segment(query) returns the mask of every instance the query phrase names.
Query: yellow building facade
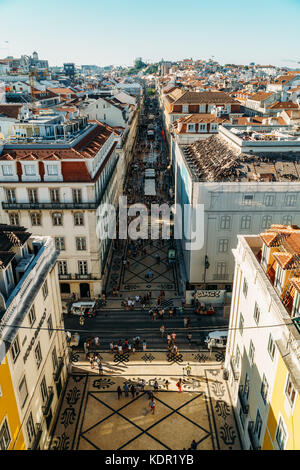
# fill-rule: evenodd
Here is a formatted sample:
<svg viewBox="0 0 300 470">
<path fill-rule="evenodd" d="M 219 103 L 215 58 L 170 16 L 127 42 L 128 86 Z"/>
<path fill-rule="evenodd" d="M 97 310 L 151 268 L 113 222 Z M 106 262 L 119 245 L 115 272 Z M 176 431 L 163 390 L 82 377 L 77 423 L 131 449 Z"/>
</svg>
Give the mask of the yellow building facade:
<svg viewBox="0 0 300 470">
<path fill-rule="evenodd" d="M 8 362 L 6 356 L 5 358 L 0 366 L 0 385 L 1 389 L 0 404 L 0 450 L 24 450 L 26 449 L 23 435 L 15 396 Z"/>
<path fill-rule="evenodd" d="M 294 398 L 294 402 L 287 396 L 288 390 L 288 385 L 289 371 L 282 356 L 280 354 L 278 362 L 273 392 L 270 403 L 270 407 L 266 430 L 263 443 L 262 450 L 278 450 L 278 424 L 281 418 L 286 433 L 285 440 L 285 450 L 300 450 L 300 402 L 298 393 L 295 390 L 295 395 L 291 394 Z"/>
</svg>

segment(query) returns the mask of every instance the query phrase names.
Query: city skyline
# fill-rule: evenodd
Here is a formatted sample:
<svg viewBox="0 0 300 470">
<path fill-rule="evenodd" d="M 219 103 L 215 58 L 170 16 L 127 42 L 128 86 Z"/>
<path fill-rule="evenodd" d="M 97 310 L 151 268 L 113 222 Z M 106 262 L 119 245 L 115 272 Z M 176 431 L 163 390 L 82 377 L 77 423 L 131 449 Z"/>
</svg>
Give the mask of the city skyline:
<svg viewBox="0 0 300 470">
<path fill-rule="evenodd" d="M 62 4 L 56 0 L 41 3 L 36 0 L 0 0 L 0 13 L 3 18 L 12 18 L 2 24 L 0 35 L 0 57 L 9 56 L 17 57 L 37 51 L 41 59 L 48 59 L 51 66 L 60 66 L 65 62 L 74 62 L 78 65 L 93 64 L 101 66 L 110 65 L 132 65 L 136 57 L 142 57 L 145 62 L 159 62 L 162 58 L 173 61 L 188 58 L 208 60 L 212 58 L 221 64 L 230 63 L 247 65 L 251 62 L 296 68 L 299 60 L 297 46 L 300 12 L 300 0 L 274 1 L 267 0 L 262 4 L 256 0 L 251 3 L 251 11 L 247 11 L 236 0 L 232 0 L 226 4 L 218 0 L 211 7 L 202 1 L 191 0 L 188 9 L 183 9 L 179 0 L 159 2 L 154 0 L 150 7 L 135 0 L 130 0 L 125 3 L 117 0 L 112 11 L 110 4 L 101 1 L 89 0 L 85 9 L 87 13 L 86 19 L 82 14 L 81 2 L 77 0 L 67 0 Z M 284 38 L 288 38 L 288 48 Z"/>
</svg>

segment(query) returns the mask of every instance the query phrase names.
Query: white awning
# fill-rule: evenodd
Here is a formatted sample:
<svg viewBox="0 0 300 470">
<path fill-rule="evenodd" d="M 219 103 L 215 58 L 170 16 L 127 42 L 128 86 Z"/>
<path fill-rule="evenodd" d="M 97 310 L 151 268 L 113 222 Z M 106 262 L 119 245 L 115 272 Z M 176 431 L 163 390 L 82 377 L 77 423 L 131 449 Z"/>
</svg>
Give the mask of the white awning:
<svg viewBox="0 0 300 470">
<path fill-rule="evenodd" d="M 145 196 L 155 196 L 156 194 L 155 184 L 155 180 L 153 179 L 146 179 L 145 181 L 144 190 Z"/>
</svg>

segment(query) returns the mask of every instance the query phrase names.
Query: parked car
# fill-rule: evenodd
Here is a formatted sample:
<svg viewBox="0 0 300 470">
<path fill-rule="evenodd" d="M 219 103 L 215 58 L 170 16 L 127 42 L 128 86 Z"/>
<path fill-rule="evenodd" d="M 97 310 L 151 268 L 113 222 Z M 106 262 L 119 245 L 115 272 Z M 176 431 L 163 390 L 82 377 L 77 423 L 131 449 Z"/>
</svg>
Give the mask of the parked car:
<svg viewBox="0 0 300 470">
<path fill-rule="evenodd" d="M 213 331 L 208 334 L 204 341 L 208 349 L 217 348 L 225 349 L 227 344 L 228 332 L 226 331 Z"/>
<path fill-rule="evenodd" d="M 96 302 L 92 301 L 93 302 L 77 302 L 72 304 L 71 311 L 70 310 L 71 315 L 79 315 L 79 316 L 83 315 L 87 317 L 94 317 L 96 314 L 96 310 L 95 308 Z"/>
</svg>

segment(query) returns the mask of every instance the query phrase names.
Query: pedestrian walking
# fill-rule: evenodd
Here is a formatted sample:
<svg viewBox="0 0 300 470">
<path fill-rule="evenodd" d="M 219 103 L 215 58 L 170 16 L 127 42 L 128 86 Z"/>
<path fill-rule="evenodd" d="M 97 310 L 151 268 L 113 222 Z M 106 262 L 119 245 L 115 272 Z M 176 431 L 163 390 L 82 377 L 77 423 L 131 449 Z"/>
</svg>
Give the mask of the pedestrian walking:
<svg viewBox="0 0 300 470">
<path fill-rule="evenodd" d="M 189 450 L 196 450 L 197 448 L 197 444 L 195 440 L 193 440 L 190 446 Z"/>
<path fill-rule="evenodd" d="M 114 344 L 111 340 L 110 345 L 110 352 L 112 355 L 114 348 Z"/>
<path fill-rule="evenodd" d="M 98 336 L 95 336 L 94 339 L 94 343 L 96 348 L 98 348 L 100 345 L 100 340 Z"/>
<path fill-rule="evenodd" d="M 185 369 L 183 366 L 182 371 L 183 378 L 185 375 Z"/>
<path fill-rule="evenodd" d="M 172 319 L 173 315 L 173 309 L 170 307 L 168 311 L 169 315 L 169 319 Z"/>
<path fill-rule="evenodd" d="M 146 351 L 147 345 L 146 340 L 143 340 L 143 351 Z"/>
<path fill-rule="evenodd" d="M 170 346 L 171 342 L 171 336 L 168 332 L 167 337 L 168 346 Z"/>
<path fill-rule="evenodd" d="M 188 341 L 191 348 L 192 342 L 192 333 L 188 333 L 187 336 Z"/>
<path fill-rule="evenodd" d="M 99 375 L 103 375 L 103 367 L 101 362 L 99 358 L 98 357 L 97 363 L 98 365 Z"/>
<path fill-rule="evenodd" d="M 141 391 L 144 391 L 145 384 L 145 380 L 143 379 L 142 378 L 141 385 Z"/>
<path fill-rule="evenodd" d="M 189 363 L 188 363 L 186 367 L 187 375 L 190 376 L 191 374 L 191 367 Z"/>
<path fill-rule="evenodd" d="M 118 397 L 118 401 L 122 396 L 122 390 L 120 386 L 119 385 L 117 389 Z"/>
<path fill-rule="evenodd" d="M 176 384 L 177 387 L 179 392 L 181 392 L 182 383 L 182 379 L 180 378 L 178 382 Z"/>
<path fill-rule="evenodd" d="M 169 384 L 168 380 L 166 378 L 165 383 L 166 390 L 168 390 Z"/>
<path fill-rule="evenodd" d="M 155 409 L 156 403 L 154 399 L 155 398 L 151 398 L 149 404 L 150 407 L 151 409 L 153 415 L 155 413 Z"/>
<path fill-rule="evenodd" d="M 165 329 L 164 325 L 163 324 L 160 328 L 161 336 L 164 337 Z"/>
<path fill-rule="evenodd" d="M 135 396 L 136 390 L 134 384 L 132 384 L 130 388 L 130 391 L 133 399 Z"/>
<path fill-rule="evenodd" d="M 94 357 L 92 354 L 89 359 L 90 365 L 91 365 L 91 369 L 94 369 Z"/>
<path fill-rule="evenodd" d="M 83 345 L 85 354 L 87 355 L 88 351 L 87 342 L 85 341 Z"/>
<path fill-rule="evenodd" d="M 157 380 L 155 380 L 154 385 L 154 393 L 158 392 L 159 385 L 158 384 Z"/>
<path fill-rule="evenodd" d="M 175 344 L 176 334 L 175 332 L 172 332 L 171 336 L 173 344 Z"/>
<path fill-rule="evenodd" d="M 125 383 L 123 387 L 124 393 L 125 393 L 125 397 L 128 397 L 129 392 L 129 388 L 127 383 Z"/>
</svg>

